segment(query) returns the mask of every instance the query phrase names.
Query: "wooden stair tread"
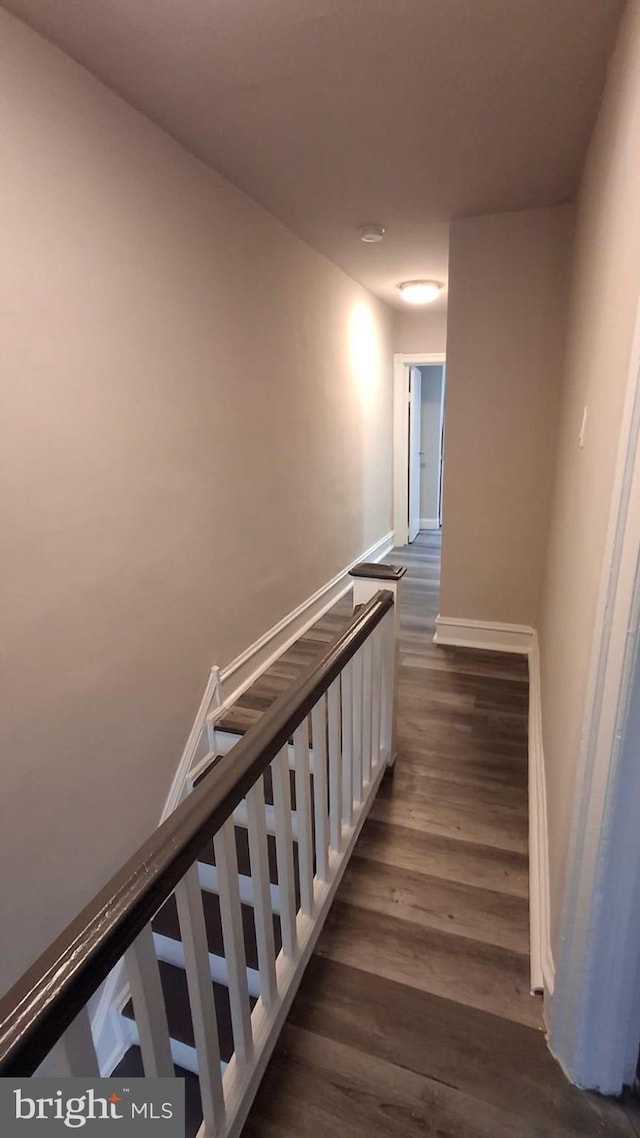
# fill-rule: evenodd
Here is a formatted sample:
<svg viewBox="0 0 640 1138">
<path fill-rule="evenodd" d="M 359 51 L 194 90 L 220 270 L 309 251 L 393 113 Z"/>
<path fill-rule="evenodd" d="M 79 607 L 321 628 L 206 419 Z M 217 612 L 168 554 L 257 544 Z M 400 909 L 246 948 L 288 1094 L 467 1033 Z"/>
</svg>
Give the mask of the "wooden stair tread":
<svg viewBox="0 0 640 1138">
<path fill-rule="evenodd" d="M 159 961 L 159 968 L 166 1009 L 170 1038 L 192 1047 L 195 1046 L 194 1034 L 188 992 L 186 974 L 182 968 Z M 212 983 L 216 1010 L 221 1060 L 228 1063 L 234 1051 L 233 1033 L 228 989 L 224 985 Z M 125 1006 L 122 1013 L 127 1019 L 135 1020 L 131 998 Z M 251 1007 L 255 1006 L 256 998 L 250 998 Z"/>
<path fill-rule="evenodd" d="M 253 709 L 238 705 L 233 705 L 223 718 L 216 722 L 215 727 L 227 734 L 237 736 L 239 741 L 248 730 L 258 722 L 262 716 L 264 710 Z M 313 747 L 313 731 L 310 717 L 308 718 L 309 746 Z M 293 745 L 293 736 L 288 739 L 289 746 Z"/>
<path fill-rule="evenodd" d="M 209 951 L 220 958 L 225 956 L 219 897 L 203 890 L 202 897 Z M 173 895 L 158 912 L 152 922 L 152 931 L 179 942 L 181 938 L 177 904 Z M 247 967 L 258 970 L 258 959 L 254 911 L 250 905 L 242 904 L 241 908 L 245 950 Z M 279 916 L 273 915 L 273 921 L 276 956 L 281 946 L 281 932 Z"/>
<path fill-rule="evenodd" d="M 262 711 L 234 705 L 220 720 L 216 722 L 215 727 L 238 736 L 243 736 L 249 728 L 259 721 L 262 715 Z"/>
<path fill-rule="evenodd" d="M 176 1078 L 184 1079 L 185 1085 L 185 1138 L 195 1138 L 201 1125 L 203 1116 L 198 1076 L 177 1065 L 174 1068 Z M 130 1047 L 112 1073 L 110 1077 L 115 1078 L 144 1078 L 144 1070 L 141 1051 L 138 1045 Z"/>
</svg>

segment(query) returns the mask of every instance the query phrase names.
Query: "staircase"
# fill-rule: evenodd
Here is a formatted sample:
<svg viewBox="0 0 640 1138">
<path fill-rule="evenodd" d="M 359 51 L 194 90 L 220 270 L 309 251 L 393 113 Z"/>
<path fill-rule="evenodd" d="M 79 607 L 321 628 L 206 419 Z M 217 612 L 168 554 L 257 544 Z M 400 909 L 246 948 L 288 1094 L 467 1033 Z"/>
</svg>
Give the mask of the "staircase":
<svg viewBox="0 0 640 1138">
<path fill-rule="evenodd" d="M 190 1005 L 178 910 L 175 898 L 171 896 L 152 921 L 153 936 L 168 1023 L 171 1051 L 176 1074 L 184 1078 L 189 1100 L 187 1138 L 196 1138 L 202 1116 L 198 1077 L 198 1059 Z M 214 749 L 199 765 L 192 786 L 198 786 L 220 764 L 233 762 L 233 749 L 251 727 L 255 726 L 280 692 L 291 686 L 291 671 L 300 672 L 325 641 L 323 628 L 318 626 L 289 653 L 290 663 L 288 670 L 279 660 L 276 675 L 264 674 L 235 704 L 218 717 L 214 712 L 208 723 L 209 737 Z M 227 966 L 214 845 L 210 841 L 200 852 L 197 862 L 220 1047 L 221 1071 L 225 1071 L 235 1051 Z M 246 800 L 235 809 L 233 818 L 247 990 L 252 1013 L 261 992 L 247 809 Z M 313 723 L 306 724 L 308 737 L 307 758 L 300 772 L 296 766 L 296 743 L 292 737 L 285 748 L 289 770 L 289 789 L 292 844 L 293 881 L 296 919 L 301 914 L 301 884 L 299 847 L 296 837 L 298 829 L 298 800 L 305 802 L 311 830 L 311 874 L 316 876 L 315 814 L 310 805 L 315 802 L 313 735 Z M 272 912 L 273 937 L 269 948 L 274 967 L 282 946 L 282 937 L 273 779 L 270 767 L 263 774 L 269 886 Z M 131 1076 L 142 1070 L 142 1058 L 136 1026 L 133 1002 L 130 997 L 121 1013 L 133 1026 L 133 1043 L 113 1074 Z M 322 748 L 323 782 L 328 788 L 330 777 L 327 742 Z M 337 612 L 326 625 L 347 624 Z M 323 736 L 329 726 L 324 718 L 322 725 Z"/>
<path fill-rule="evenodd" d="M 115 1078 L 176 1075 L 185 1079 L 187 1135 L 202 1138 L 237 1138 L 386 765 L 393 760 L 393 698 L 396 662 L 395 580 L 387 567 L 368 566 L 355 582 L 354 597 L 359 607 L 342 634 L 299 679 L 269 701 L 254 691 L 245 694 L 244 706 L 228 709 L 208 724 L 210 752 L 192 773 L 190 794 L 0 1005 L 0 1075 L 30 1075 L 57 1039 L 69 1057 L 69 1074 L 95 1074 L 85 1002 L 122 959 L 130 986 L 120 1013 L 131 1045 L 111 1075 Z M 379 591 L 378 567 L 386 588 Z"/>
<path fill-rule="evenodd" d="M 186 1104 L 186 1138 L 194 1138 L 200 1128 L 203 1116 L 198 1077 L 198 1061 L 189 997 L 177 902 L 172 895 L 152 920 L 153 940 L 158 961 L 176 1077 L 185 1078 Z M 222 917 L 215 870 L 215 852 L 211 841 L 200 852 L 197 863 L 209 955 L 209 963 L 217 1020 L 221 1065 L 223 1073 L 234 1052 L 233 1025 L 228 987 L 229 977 L 225 955 Z M 235 813 L 241 820 L 234 827 L 247 988 L 252 1012 L 260 995 L 260 976 L 248 829 L 246 823 L 246 807 L 239 807 Z M 272 910 L 273 944 L 271 956 L 274 966 L 283 943 L 279 911 L 278 872 L 275 834 L 267 832 L 267 857 Z M 137 1077 L 144 1073 L 132 999 L 128 998 L 121 1014 L 132 1024 L 133 1043 L 113 1072 L 113 1076 Z M 231 748 L 244 734 L 243 730 L 220 733 L 224 752 L 210 760 L 193 785 L 198 785 L 219 762 L 232 761 Z M 297 841 L 292 840 L 292 850 L 296 915 L 300 910 L 300 867 Z M 296 826 L 296 773 L 290 771 L 292 831 Z M 265 805 L 273 810 L 273 786 L 270 771 L 265 773 Z M 313 801 L 313 777 L 309 775 L 309 798 Z"/>
<path fill-rule="evenodd" d="M 170 1035 L 172 1057 L 177 1068 L 198 1075 L 198 1065 L 185 970 L 185 958 L 176 899 L 172 894 L 151 922 L 155 950 L 158 961 Z M 200 852 L 197 863 L 209 957 L 209 966 L 216 1010 L 222 1068 L 226 1067 L 234 1051 L 233 1027 L 228 988 L 229 976 L 225 954 L 223 928 L 213 843 L 209 842 Z M 252 1011 L 261 991 L 253 888 L 246 808 L 244 803 L 234 811 L 234 831 L 247 990 Z M 267 831 L 267 855 L 273 930 L 270 957 L 274 964 L 282 947 L 277 857 L 275 834 Z M 139 1066 L 139 1047 L 132 1001 L 130 997 L 121 1013 L 133 1025 L 134 1043 L 113 1074 L 133 1074 L 132 1065 Z M 300 876 L 298 842 L 292 840 L 295 912 L 300 911 Z M 267 771 L 264 777 L 265 806 L 273 811 L 273 789 L 271 772 Z M 290 780 L 292 831 L 297 827 L 295 774 L 292 770 Z M 219 762 L 232 762 L 232 756 L 227 753 L 210 759 L 210 765 L 197 777 L 197 786 Z M 309 798 L 313 793 L 313 777 L 309 776 Z M 233 742 L 237 742 L 244 732 L 232 735 Z M 265 816 L 274 824 L 268 812 Z"/>
<path fill-rule="evenodd" d="M 264 673 L 221 716 L 212 712 L 208 722 L 209 739 L 215 749 L 198 766 L 191 784 L 195 789 L 220 762 L 234 760 L 229 751 L 256 724 L 270 705 L 287 690 L 346 628 L 353 615 L 353 606 L 347 596 L 320 619 Z M 187 1106 L 187 1138 L 197 1133 L 202 1119 L 197 1056 L 186 981 L 185 962 L 176 901 L 171 896 L 151 923 L 166 1009 L 176 1075 L 185 1079 Z M 220 1039 L 221 1065 L 224 1071 L 233 1053 L 233 1031 L 228 994 L 228 978 L 213 845 L 210 841 L 199 854 L 198 865 L 211 974 Z M 261 993 L 248 830 L 244 805 L 235 812 L 241 820 L 234 828 L 248 990 L 253 1006 Z M 282 948 L 275 833 L 267 831 L 267 855 L 273 922 L 273 963 Z M 114 1070 L 112 1076 L 141 1076 L 144 1072 L 131 997 L 120 1012 L 132 1026 L 133 1043 Z M 298 844 L 294 839 L 292 846 L 296 913 L 300 912 L 300 878 Z M 292 830 L 296 829 L 296 788 L 293 767 L 293 748 L 290 742 Z M 265 774 L 265 804 L 273 808 L 273 784 L 269 769 Z M 309 798 L 313 800 L 313 775 L 310 769 Z M 314 755 L 310 752 L 310 768 Z"/>
</svg>

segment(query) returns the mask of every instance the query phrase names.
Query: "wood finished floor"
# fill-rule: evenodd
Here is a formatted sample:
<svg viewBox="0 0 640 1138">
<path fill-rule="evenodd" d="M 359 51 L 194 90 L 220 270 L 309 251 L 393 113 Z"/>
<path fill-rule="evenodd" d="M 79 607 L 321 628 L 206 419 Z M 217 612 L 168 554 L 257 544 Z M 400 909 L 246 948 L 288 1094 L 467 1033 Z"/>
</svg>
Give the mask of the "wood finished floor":
<svg viewBox="0 0 640 1138">
<path fill-rule="evenodd" d="M 640 1128 L 634 1099 L 615 1103 L 570 1087 L 546 1047 L 539 999 L 528 991 L 527 733 L 527 668 L 524 658 L 433 646 L 432 639 L 439 592 L 439 535 L 422 533 L 414 544 L 389 558 L 407 566 L 401 601 L 398 758 L 393 775 L 385 779 L 360 838 L 245 1127 L 242 1138 L 378 1138 L 432 1135 L 441 1138 L 591 1138 L 638 1138 Z M 345 602 L 256 685 L 233 715 L 244 729 L 349 620 Z"/>
</svg>

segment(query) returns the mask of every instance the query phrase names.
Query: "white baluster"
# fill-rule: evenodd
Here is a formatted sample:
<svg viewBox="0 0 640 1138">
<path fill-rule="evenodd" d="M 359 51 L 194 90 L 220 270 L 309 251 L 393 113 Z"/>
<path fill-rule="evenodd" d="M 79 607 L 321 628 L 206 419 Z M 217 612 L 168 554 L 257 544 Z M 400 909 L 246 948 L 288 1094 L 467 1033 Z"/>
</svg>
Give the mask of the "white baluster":
<svg viewBox="0 0 640 1138">
<path fill-rule="evenodd" d="M 315 833 L 316 873 L 319 881 L 326 882 L 328 875 L 328 814 L 327 791 L 327 721 L 326 700 L 324 694 L 313 708 L 311 714 L 314 767 L 314 811 Z"/>
<path fill-rule="evenodd" d="M 330 817 L 330 841 L 332 850 L 339 850 L 341 843 L 342 817 L 342 761 L 340 707 L 340 678 L 337 678 L 328 690 L 328 724 L 329 770 Z"/>
<path fill-rule="evenodd" d="M 353 820 L 353 661 L 351 660 L 345 666 L 341 674 L 341 686 L 342 698 L 341 703 L 342 725 L 342 801 L 343 821 L 347 827 L 351 827 Z"/>
<path fill-rule="evenodd" d="M 399 606 L 401 582 L 406 572 L 405 567 L 364 563 L 356 566 L 350 571 L 353 578 L 353 601 L 354 609 L 361 604 L 366 604 L 381 590 L 392 592 L 394 599 L 393 611 L 386 613 L 380 627 L 384 628 L 382 639 L 382 657 L 383 691 L 381 738 L 381 749 L 387 764 L 392 765 L 395 760 L 395 719 L 396 713 L 395 698 L 396 678 L 399 660 L 400 610 Z"/>
<path fill-rule="evenodd" d="M 372 774 L 377 770 L 380 760 L 380 738 L 382 694 L 381 685 L 381 625 L 378 625 L 374 631 L 372 639 L 372 739 L 371 743 L 372 763 Z"/>
<path fill-rule="evenodd" d="M 200 886 L 203 891 L 217 895 L 219 891 L 217 870 L 215 865 L 199 862 L 198 867 Z M 250 876 L 239 874 L 238 879 L 241 903 L 253 906 L 254 892 L 252 880 Z M 272 911 L 278 914 L 280 908 L 277 884 L 271 884 L 270 889 Z M 244 823 L 248 825 L 248 819 Z"/>
<path fill-rule="evenodd" d="M 363 653 L 360 648 L 353 658 L 353 685 L 352 690 L 353 712 L 353 795 L 354 805 L 359 805 L 362 801 L 363 767 Z"/>
<path fill-rule="evenodd" d="M 151 927 L 148 923 L 125 954 L 126 969 L 130 987 L 145 1076 L 150 1077 L 174 1077 L 175 1073 L 171 1052 L 166 1010 Z"/>
<path fill-rule="evenodd" d="M 216 1011 L 210 972 L 208 942 L 197 865 L 193 864 L 176 888 L 175 895 L 178 912 L 198 1066 L 199 1082 L 206 1133 L 213 1135 L 221 1128 L 225 1112 Z"/>
<path fill-rule="evenodd" d="M 251 1057 L 253 1050 L 250 1006 L 247 982 L 246 963 L 238 874 L 237 859 L 233 819 L 229 818 L 214 838 L 214 846 L 218 880 L 220 907 L 225 956 L 227 962 L 229 994 L 235 1053 L 238 1061 L 243 1063 Z"/>
<path fill-rule="evenodd" d="M 274 806 L 277 866 L 283 951 L 284 955 L 290 958 L 295 955 L 297 947 L 295 892 L 291 816 L 291 799 L 287 750 L 285 746 L 271 763 Z"/>
<path fill-rule="evenodd" d="M 261 997 L 266 1006 L 271 1006 L 276 995 L 275 950 L 267 837 L 265 814 L 264 784 L 261 776 L 246 796 L 248 830 L 254 913 L 255 922 Z"/>
<path fill-rule="evenodd" d="M 373 707 L 372 700 L 373 678 L 373 649 L 372 640 L 370 636 L 362 647 L 363 667 L 363 703 L 362 710 L 363 732 L 363 782 L 365 786 L 370 782 L 372 769 L 372 725 Z"/>
<path fill-rule="evenodd" d="M 309 764 L 309 738 L 308 721 L 306 717 L 294 733 L 294 744 L 296 811 L 298 823 L 298 840 L 301 910 L 304 915 L 310 916 L 313 908 L 313 847 L 311 817 L 310 773 Z"/>
<path fill-rule="evenodd" d="M 394 706 L 396 663 L 397 654 L 394 611 L 386 613 L 381 623 L 382 633 L 382 689 L 381 712 L 381 748 L 387 764 L 391 765 L 395 759 L 395 710 Z"/>
</svg>

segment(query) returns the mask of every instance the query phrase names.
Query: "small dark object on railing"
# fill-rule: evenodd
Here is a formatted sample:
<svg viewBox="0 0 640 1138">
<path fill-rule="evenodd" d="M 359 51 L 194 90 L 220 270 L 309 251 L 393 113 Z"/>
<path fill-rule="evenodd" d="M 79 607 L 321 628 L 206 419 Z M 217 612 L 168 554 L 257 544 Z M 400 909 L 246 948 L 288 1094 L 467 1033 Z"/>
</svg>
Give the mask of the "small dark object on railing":
<svg viewBox="0 0 640 1138">
<path fill-rule="evenodd" d="M 353 567 L 349 572 L 350 576 L 358 578 L 364 578 L 376 580 L 397 582 L 406 574 L 407 570 L 405 566 L 392 565 L 381 563 L 377 563 L 361 562 Z"/>
</svg>

